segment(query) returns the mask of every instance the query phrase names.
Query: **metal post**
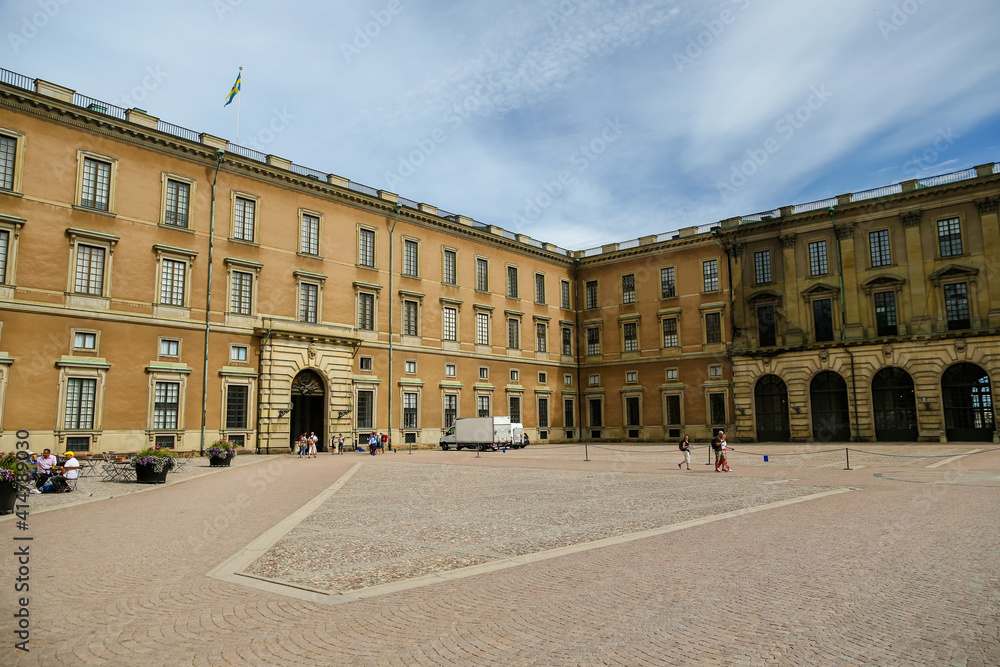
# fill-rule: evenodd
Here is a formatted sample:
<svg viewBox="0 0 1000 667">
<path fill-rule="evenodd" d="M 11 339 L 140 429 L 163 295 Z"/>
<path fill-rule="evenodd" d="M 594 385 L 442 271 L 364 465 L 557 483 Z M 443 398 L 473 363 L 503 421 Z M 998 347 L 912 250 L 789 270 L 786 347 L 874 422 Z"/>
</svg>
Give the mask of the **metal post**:
<svg viewBox="0 0 1000 667">
<path fill-rule="evenodd" d="M 852 470 L 849 459 L 849 448 L 845 448 L 846 462 L 846 466 L 845 470 Z"/>
<path fill-rule="evenodd" d="M 204 456 L 206 434 L 207 414 L 207 387 L 210 329 L 212 280 L 213 274 L 214 236 L 216 199 L 216 185 L 219 172 L 225 153 L 223 149 L 217 149 L 217 166 L 211 189 L 211 204 L 207 286 L 206 303 L 204 353 L 203 358 L 202 405 L 202 412 L 200 434 L 200 454 Z"/>
<path fill-rule="evenodd" d="M 587 441 L 584 441 L 585 449 L 585 461 L 589 461 L 589 450 Z"/>
<path fill-rule="evenodd" d="M 393 377 L 393 308 L 394 296 L 392 292 L 393 278 L 394 271 L 393 266 L 394 245 L 393 236 L 395 227 L 401 211 L 402 206 L 398 201 L 395 205 L 395 217 L 389 231 L 390 235 L 389 267 L 389 320 L 388 385 L 389 396 L 388 397 L 388 437 L 391 445 L 392 436 L 393 400 L 393 395 L 394 389 L 392 381 Z M 409 454 L 412 454 L 412 443 L 410 443 L 410 449 Z"/>
</svg>

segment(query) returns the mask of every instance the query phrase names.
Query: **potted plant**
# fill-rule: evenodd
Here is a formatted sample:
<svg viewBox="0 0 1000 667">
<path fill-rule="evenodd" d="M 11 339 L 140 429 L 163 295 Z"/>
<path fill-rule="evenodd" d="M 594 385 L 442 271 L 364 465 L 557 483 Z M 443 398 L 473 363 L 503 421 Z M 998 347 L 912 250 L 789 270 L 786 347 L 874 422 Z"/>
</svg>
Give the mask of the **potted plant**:
<svg viewBox="0 0 1000 667">
<path fill-rule="evenodd" d="M 143 450 L 137 455 L 131 458 L 131 462 L 136 472 L 136 482 L 141 483 L 165 483 L 167 474 L 175 465 L 175 460 L 169 451 L 157 447 Z"/>
<path fill-rule="evenodd" d="M 210 459 L 210 467 L 226 467 L 230 466 L 232 460 L 237 454 L 235 445 L 227 440 L 217 440 L 210 447 L 206 448 L 204 454 Z"/>
<path fill-rule="evenodd" d="M 25 493 L 27 480 L 25 464 L 19 460 L 15 452 L 0 453 L 0 515 L 13 511 L 19 493 Z"/>
</svg>

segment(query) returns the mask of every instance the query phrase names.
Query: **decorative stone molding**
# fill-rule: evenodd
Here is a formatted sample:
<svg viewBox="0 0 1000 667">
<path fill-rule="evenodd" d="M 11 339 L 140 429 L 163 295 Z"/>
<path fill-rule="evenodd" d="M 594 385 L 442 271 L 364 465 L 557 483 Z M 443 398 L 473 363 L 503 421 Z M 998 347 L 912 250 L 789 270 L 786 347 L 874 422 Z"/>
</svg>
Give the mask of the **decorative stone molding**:
<svg viewBox="0 0 1000 667">
<path fill-rule="evenodd" d="M 779 239 L 782 248 L 785 249 L 793 248 L 795 244 L 796 239 L 796 235 L 792 234 L 788 235 L 780 236 Z"/>
<path fill-rule="evenodd" d="M 998 204 L 1000 204 L 1000 197 L 995 196 L 982 199 L 974 200 L 980 215 L 992 213 L 997 213 L 998 209 Z"/>
<path fill-rule="evenodd" d="M 922 219 L 922 211 L 919 210 L 903 211 L 899 215 L 901 221 L 904 227 L 907 228 L 913 227 L 919 225 Z"/>
<path fill-rule="evenodd" d="M 845 240 L 853 237 L 855 226 L 854 222 L 847 224 L 835 225 L 835 232 L 838 240 Z"/>
</svg>

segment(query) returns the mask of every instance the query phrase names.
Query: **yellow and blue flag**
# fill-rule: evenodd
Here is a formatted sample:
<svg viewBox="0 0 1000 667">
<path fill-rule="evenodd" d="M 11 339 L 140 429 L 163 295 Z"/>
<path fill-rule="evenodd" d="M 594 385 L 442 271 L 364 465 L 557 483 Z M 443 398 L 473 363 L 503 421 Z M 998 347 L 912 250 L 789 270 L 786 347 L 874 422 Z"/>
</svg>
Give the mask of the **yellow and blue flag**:
<svg viewBox="0 0 1000 667">
<path fill-rule="evenodd" d="M 232 88 L 232 89 L 228 95 L 226 103 L 224 107 L 231 103 L 236 96 L 241 90 L 241 77 L 242 75 L 240 71 Z"/>
</svg>

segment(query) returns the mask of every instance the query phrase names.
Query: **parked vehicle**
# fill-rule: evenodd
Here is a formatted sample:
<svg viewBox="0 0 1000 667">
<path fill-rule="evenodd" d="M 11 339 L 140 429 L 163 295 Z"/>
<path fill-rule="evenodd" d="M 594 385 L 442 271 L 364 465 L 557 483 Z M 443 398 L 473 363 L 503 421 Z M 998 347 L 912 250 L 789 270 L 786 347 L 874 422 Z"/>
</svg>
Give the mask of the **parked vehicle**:
<svg viewBox="0 0 1000 667">
<path fill-rule="evenodd" d="M 458 418 L 453 426 L 448 429 L 440 438 L 439 444 L 443 450 L 470 448 L 475 448 L 481 451 L 488 449 L 497 450 L 501 447 L 512 447 L 511 426 L 510 417 L 476 417 L 474 418 Z"/>
<path fill-rule="evenodd" d="M 515 449 L 523 448 L 525 446 L 523 438 L 524 434 L 524 428 L 522 423 L 511 423 L 511 447 Z"/>
</svg>

